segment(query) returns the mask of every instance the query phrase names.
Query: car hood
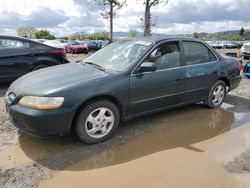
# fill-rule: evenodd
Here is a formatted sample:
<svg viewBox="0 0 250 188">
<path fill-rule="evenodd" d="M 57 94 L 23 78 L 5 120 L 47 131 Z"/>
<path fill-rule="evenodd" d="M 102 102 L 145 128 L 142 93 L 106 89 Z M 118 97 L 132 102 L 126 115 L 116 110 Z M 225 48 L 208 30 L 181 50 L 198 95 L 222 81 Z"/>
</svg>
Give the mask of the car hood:
<svg viewBox="0 0 250 188">
<path fill-rule="evenodd" d="M 39 70 L 32 72 L 21 77 L 11 84 L 9 91 L 13 91 L 17 95 L 41 95 L 39 96 L 47 95 L 62 91 L 62 90 L 73 87 L 80 84 L 85 84 L 92 81 L 97 81 L 106 77 L 110 76 L 110 74 L 98 69 L 91 65 L 86 64 L 74 63 L 59 65 Z"/>
</svg>

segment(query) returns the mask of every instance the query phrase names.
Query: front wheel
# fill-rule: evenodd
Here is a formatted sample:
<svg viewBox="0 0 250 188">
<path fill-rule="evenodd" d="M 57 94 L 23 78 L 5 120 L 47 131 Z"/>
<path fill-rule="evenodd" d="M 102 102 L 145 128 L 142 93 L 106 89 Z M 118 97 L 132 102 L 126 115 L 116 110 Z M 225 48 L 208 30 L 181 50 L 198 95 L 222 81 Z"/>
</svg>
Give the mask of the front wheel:
<svg viewBox="0 0 250 188">
<path fill-rule="evenodd" d="M 226 95 L 226 86 L 225 82 L 224 82 L 220 80 L 221 81 L 218 81 L 214 84 L 209 93 L 208 99 L 206 103 L 208 107 L 212 108 L 216 108 L 220 107 L 223 102 Z"/>
<path fill-rule="evenodd" d="M 114 132 L 117 128 L 119 124 L 120 120 L 120 116 L 119 111 L 116 106 L 116 105 L 111 102 L 107 100 L 99 100 L 90 103 L 84 107 L 82 109 L 78 115 L 75 126 L 75 132 L 80 139 L 81 140 L 86 143 L 92 144 L 96 143 L 101 142 L 109 138 Z"/>
</svg>

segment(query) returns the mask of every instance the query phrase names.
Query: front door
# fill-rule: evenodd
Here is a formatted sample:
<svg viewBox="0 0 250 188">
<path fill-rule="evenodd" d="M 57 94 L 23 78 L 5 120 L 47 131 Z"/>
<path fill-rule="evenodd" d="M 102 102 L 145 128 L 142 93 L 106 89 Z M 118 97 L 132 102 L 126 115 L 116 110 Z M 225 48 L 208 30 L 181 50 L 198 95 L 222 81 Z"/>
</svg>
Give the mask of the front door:
<svg viewBox="0 0 250 188">
<path fill-rule="evenodd" d="M 174 41 L 160 44 L 143 62 L 153 62 L 157 68 L 155 71 L 149 72 L 142 72 L 136 71 L 131 75 L 130 80 L 130 104 L 131 108 L 130 112 L 133 114 L 137 114 L 145 112 L 149 112 L 153 110 L 166 108 L 181 103 L 184 91 L 185 85 L 185 69 L 182 65 L 181 60 L 180 46 L 178 41 Z"/>
</svg>

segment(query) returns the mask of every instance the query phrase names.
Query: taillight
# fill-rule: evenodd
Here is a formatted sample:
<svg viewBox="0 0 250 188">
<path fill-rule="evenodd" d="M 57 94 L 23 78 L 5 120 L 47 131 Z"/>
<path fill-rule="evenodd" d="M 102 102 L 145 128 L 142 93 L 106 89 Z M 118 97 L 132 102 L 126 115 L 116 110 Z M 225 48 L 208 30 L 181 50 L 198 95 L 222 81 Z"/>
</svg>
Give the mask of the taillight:
<svg viewBox="0 0 250 188">
<path fill-rule="evenodd" d="M 48 53 L 60 56 L 65 56 L 66 54 L 64 49 L 59 49 L 61 50 L 52 50 Z"/>
<path fill-rule="evenodd" d="M 241 59 L 238 63 L 237 68 L 238 76 L 243 68 Z"/>
</svg>

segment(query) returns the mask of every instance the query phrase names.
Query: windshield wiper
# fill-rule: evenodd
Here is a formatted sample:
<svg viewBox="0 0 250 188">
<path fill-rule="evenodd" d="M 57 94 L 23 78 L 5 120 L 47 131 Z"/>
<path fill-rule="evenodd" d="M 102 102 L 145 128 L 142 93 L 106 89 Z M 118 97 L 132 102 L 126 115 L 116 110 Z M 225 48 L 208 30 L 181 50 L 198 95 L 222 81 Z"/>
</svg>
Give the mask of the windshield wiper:
<svg viewBox="0 0 250 188">
<path fill-rule="evenodd" d="M 84 63 L 92 65 L 96 68 L 98 68 L 100 70 L 105 71 L 105 68 L 104 68 L 98 64 L 97 64 L 93 62 L 84 62 Z"/>
</svg>

